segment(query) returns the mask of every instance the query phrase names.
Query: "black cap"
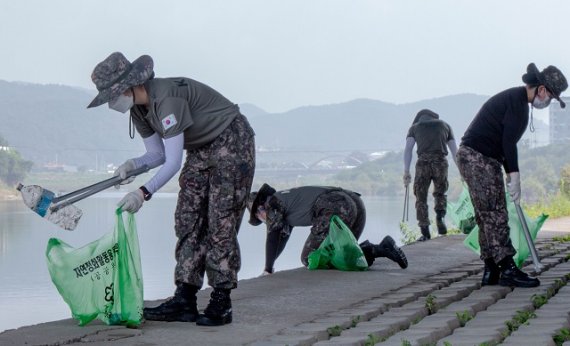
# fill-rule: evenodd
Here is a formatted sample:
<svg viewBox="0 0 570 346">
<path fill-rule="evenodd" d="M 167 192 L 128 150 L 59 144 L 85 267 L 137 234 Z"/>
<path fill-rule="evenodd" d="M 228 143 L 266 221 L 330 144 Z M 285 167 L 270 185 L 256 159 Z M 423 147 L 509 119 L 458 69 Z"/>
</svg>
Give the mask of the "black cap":
<svg viewBox="0 0 570 346">
<path fill-rule="evenodd" d="M 249 222 L 251 225 L 256 226 L 263 222 L 257 218 L 256 215 L 259 204 L 267 199 L 267 197 L 271 196 L 277 191 L 269 185 L 265 183 L 261 187 L 258 192 L 251 192 L 248 199 L 247 203 L 247 207 L 250 213 L 250 217 Z"/>
</svg>

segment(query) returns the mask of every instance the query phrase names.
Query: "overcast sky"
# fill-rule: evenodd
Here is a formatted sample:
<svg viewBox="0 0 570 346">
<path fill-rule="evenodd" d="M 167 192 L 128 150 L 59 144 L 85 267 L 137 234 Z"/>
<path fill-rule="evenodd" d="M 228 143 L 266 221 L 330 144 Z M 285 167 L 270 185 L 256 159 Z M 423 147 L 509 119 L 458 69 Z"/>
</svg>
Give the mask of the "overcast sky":
<svg viewBox="0 0 570 346">
<path fill-rule="evenodd" d="M 114 51 L 122 51 L 131 61 L 143 54 L 152 55 L 157 77 L 184 76 L 196 79 L 215 88 L 235 103 L 251 103 L 271 112 L 285 111 L 299 106 L 337 103 L 359 98 L 368 98 L 397 103 L 402 103 L 461 93 L 490 95 L 512 86 L 521 85 L 521 77 L 529 62 L 535 62 L 540 70 L 552 63 L 570 76 L 570 45 L 568 41 L 570 1 L 505 0 L 501 1 L 414 0 L 374 1 L 348 0 L 289 0 L 285 1 L 257 0 L 152 1 L 142 0 L 36 0 L 0 0 L 0 80 L 63 84 L 94 89 L 89 76 L 96 64 Z"/>
</svg>

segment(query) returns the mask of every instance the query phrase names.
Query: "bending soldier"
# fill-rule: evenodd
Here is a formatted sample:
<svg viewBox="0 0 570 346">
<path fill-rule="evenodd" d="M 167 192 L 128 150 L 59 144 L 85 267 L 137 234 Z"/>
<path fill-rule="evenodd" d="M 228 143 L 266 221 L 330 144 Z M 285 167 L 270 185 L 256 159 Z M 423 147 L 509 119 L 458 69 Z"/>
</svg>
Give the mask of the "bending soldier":
<svg viewBox="0 0 570 346">
<path fill-rule="evenodd" d="M 506 175 L 508 193 L 514 203 L 519 203 L 521 193 L 520 176 L 518 162 L 517 143 L 522 136 L 529 121 L 529 103 L 535 108 L 541 109 L 547 107 L 553 99 L 557 99 L 563 109 L 566 105 L 560 98 L 560 94 L 569 87 L 563 73 L 554 66 L 549 66 L 541 72 L 532 62 L 521 79 L 526 85 L 511 88 L 498 93 L 485 102 L 465 132 L 457 156 L 457 162 L 460 173 L 467 184 L 475 212 L 475 216 L 479 229 L 480 258 L 485 262 L 482 285 L 496 285 L 524 287 L 534 287 L 540 284 L 538 279 L 530 277 L 516 266 L 512 257 L 516 252 L 511 242 L 505 191 L 505 185 L 503 181 L 503 167 Z"/>
<path fill-rule="evenodd" d="M 274 263 L 284 249 L 293 228 L 297 226 L 311 226 L 311 231 L 306 241 L 301 254 L 301 261 L 306 267 L 308 264 L 308 257 L 311 252 L 317 249 L 328 235 L 330 220 L 333 215 L 340 217 L 358 240 L 365 226 L 366 214 L 364 204 L 358 193 L 336 187 L 310 186 L 299 187 L 281 191 L 277 191 L 265 183 L 258 192 L 251 192 L 247 206 L 250 212 L 250 218 L 249 223 L 256 226 L 264 222 L 267 228 L 266 255 L 264 274 L 271 274 L 274 270 Z M 399 264 L 400 268 L 406 268 L 408 264 L 404 253 L 390 236 L 386 236 L 379 245 L 374 245 L 367 240 L 360 244 L 369 266 L 373 264 L 375 258 L 386 257 Z"/>
</svg>

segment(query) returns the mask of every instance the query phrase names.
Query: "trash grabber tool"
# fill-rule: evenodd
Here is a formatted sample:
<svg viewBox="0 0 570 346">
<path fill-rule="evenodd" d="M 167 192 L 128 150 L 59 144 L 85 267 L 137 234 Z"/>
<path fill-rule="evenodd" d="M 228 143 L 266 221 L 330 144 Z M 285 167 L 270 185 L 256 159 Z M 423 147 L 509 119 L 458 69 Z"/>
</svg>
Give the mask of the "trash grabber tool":
<svg viewBox="0 0 570 346">
<path fill-rule="evenodd" d="M 406 213 L 406 222 L 409 221 L 409 208 L 410 194 L 410 190 L 408 186 L 407 191 L 407 196 Z"/>
<path fill-rule="evenodd" d="M 545 266 L 541 264 L 536 251 L 528 226 L 521 207 L 519 201 L 514 202 L 517 213 L 522 226 L 525 237 L 530 251 L 535 269 L 537 272 L 541 272 L 545 267 Z"/>
<path fill-rule="evenodd" d="M 24 202 L 32 211 L 54 223 L 66 230 L 74 230 L 82 215 L 82 211 L 77 207 L 72 204 L 119 183 L 123 180 L 120 176 L 115 176 L 105 180 L 80 189 L 61 196 L 56 197 L 54 193 L 37 185 L 29 185 L 25 186 L 21 184 L 18 185 L 17 189 L 21 194 Z M 145 165 L 127 173 L 127 177 L 137 176 L 148 171 L 149 167 Z"/>
<path fill-rule="evenodd" d="M 409 207 L 409 185 L 405 185 L 405 186 L 404 207 L 403 212 L 402 222 L 408 221 Z"/>
</svg>

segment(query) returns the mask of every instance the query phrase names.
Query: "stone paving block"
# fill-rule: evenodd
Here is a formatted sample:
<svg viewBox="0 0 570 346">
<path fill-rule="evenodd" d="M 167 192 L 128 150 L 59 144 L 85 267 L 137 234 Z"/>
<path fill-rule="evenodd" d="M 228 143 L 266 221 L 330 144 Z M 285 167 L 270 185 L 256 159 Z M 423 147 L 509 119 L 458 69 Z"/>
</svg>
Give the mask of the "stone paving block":
<svg viewBox="0 0 570 346">
<path fill-rule="evenodd" d="M 467 273 L 455 272 L 448 272 L 441 274 L 429 278 L 431 279 L 442 280 L 440 279 L 450 280 L 450 282 L 456 282 L 461 280 L 467 277 L 468 275 Z"/>
<path fill-rule="evenodd" d="M 440 338 L 450 334 L 450 330 L 449 329 L 441 331 L 439 330 L 416 329 L 414 330 L 406 330 L 396 334 L 387 339 L 385 342 L 381 343 L 381 345 L 389 345 L 395 343 L 401 345 L 403 344 L 404 340 L 407 341 L 413 345 L 423 345 L 432 343 L 436 342 Z"/>
<path fill-rule="evenodd" d="M 467 323 L 465 327 L 457 329 L 456 332 L 461 333 L 463 329 L 464 331 L 477 330 L 490 330 L 502 332 L 508 329 L 505 323 L 508 319 L 501 319 L 497 318 L 493 319 L 479 319 L 475 318 Z"/>
<path fill-rule="evenodd" d="M 530 335 L 528 336 L 524 336 L 518 337 L 516 336 L 512 337 L 508 337 L 501 345 L 515 346 L 528 345 L 552 346 L 556 346 L 555 342 L 553 341 L 552 336 L 548 335 Z"/>
<path fill-rule="evenodd" d="M 489 343 L 499 343 L 503 338 L 502 333 L 499 331 L 490 330 L 486 329 L 477 329 L 465 330 L 464 328 L 460 328 L 451 335 L 440 340 L 442 346 L 445 340 L 454 346 L 468 346 L 479 345 L 486 342 Z M 439 341 L 437 345 L 440 345 Z"/>
<path fill-rule="evenodd" d="M 275 346 L 279 345 L 300 346 L 309 346 L 314 344 L 318 340 L 314 336 L 308 335 L 275 335 L 268 340 L 264 340 L 255 342 L 249 345 L 256 346 Z"/>
<path fill-rule="evenodd" d="M 402 293 L 408 293 L 413 294 L 415 298 L 416 298 L 427 295 L 436 290 L 438 289 L 433 287 L 434 286 L 438 286 L 437 284 L 433 284 L 431 285 L 425 285 L 413 287 L 409 287 L 401 289 L 399 292 Z"/>
<path fill-rule="evenodd" d="M 354 310 L 338 310 L 340 311 L 335 311 L 327 314 L 325 317 L 328 318 L 339 318 L 337 317 L 345 318 L 349 318 L 351 322 L 351 324 L 356 324 L 360 322 L 366 321 L 363 316 L 359 315 L 359 313 Z"/>
<path fill-rule="evenodd" d="M 360 316 L 360 320 L 363 321 L 367 321 L 381 314 L 381 311 L 372 307 L 360 306 L 362 307 L 357 307 L 346 309 L 341 310 L 339 315 L 358 316 Z"/>
<path fill-rule="evenodd" d="M 415 328 L 411 328 L 405 331 L 403 331 L 395 335 L 405 333 L 412 332 L 419 337 L 423 334 L 429 341 L 423 343 L 434 342 L 446 336 L 450 335 L 453 331 L 444 321 L 437 323 L 434 321 L 429 321 L 431 322 L 424 325 L 420 325 L 414 326 Z"/>
<path fill-rule="evenodd" d="M 460 327 L 459 320 L 456 314 L 454 313 L 438 312 L 437 314 L 428 316 L 421 321 L 418 325 L 419 325 L 423 328 L 424 325 L 427 326 L 431 325 L 432 321 L 436 324 L 446 325 L 452 331 Z"/>
<path fill-rule="evenodd" d="M 544 318 L 559 318 L 563 320 L 570 322 L 570 310 L 566 311 L 562 311 L 554 309 L 551 309 L 547 310 L 544 306 L 534 312 L 537 314 L 537 320 L 540 320 Z"/>
<path fill-rule="evenodd" d="M 517 334 L 530 335 L 538 333 L 545 333 L 552 334 L 557 331 L 563 328 L 567 328 L 570 326 L 567 320 L 563 319 L 549 318 L 551 319 L 533 319 L 529 320 L 530 324 L 521 326 L 517 331 L 513 332 L 513 334 Z"/>
<path fill-rule="evenodd" d="M 465 273 L 469 276 L 471 276 L 481 271 L 482 264 L 471 264 L 467 266 L 462 266 L 455 268 L 448 269 L 447 272 L 452 273 Z"/>
<path fill-rule="evenodd" d="M 471 292 L 475 290 L 477 290 L 481 288 L 481 283 L 480 279 L 476 279 L 478 280 L 467 280 L 452 284 L 451 287 L 456 287 L 461 289 L 464 288 L 468 289 Z"/>
<path fill-rule="evenodd" d="M 402 305 L 406 303 L 410 302 L 416 299 L 417 298 L 413 295 L 415 294 L 408 293 L 390 292 L 383 296 L 382 297 L 382 298 L 396 302 L 397 302 L 398 305 Z"/>
<path fill-rule="evenodd" d="M 393 308 L 389 311 L 409 310 L 417 310 L 424 309 L 425 307 L 425 297 L 421 297 L 417 300 L 398 307 Z"/>
<path fill-rule="evenodd" d="M 485 286 L 481 287 L 480 292 L 487 292 L 491 293 L 494 292 L 499 293 L 500 297 L 504 297 L 509 294 L 512 293 L 513 289 L 509 287 L 506 287 L 497 285 L 495 286 Z"/>
<path fill-rule="evenodd" d="M 395 333 L 410 326 L 410 322 L 409 319 L 402 317 L 387 317 L 380 319 L 376 319 L 366 322 L 360 323 L 354 328 L 349 329 L 343 332 L 342 335 L 353 335 L 364 332 L 365 334 L 374 333 L 384 335 L 390 335 Z"/>
<path fill-rule="evenodd" d="M 441 312 L 425 317 L 421 322 L 417 324 L 418 327 L 423 328 L 435 327 L 439 325 L 446 325 L 452 331 L 460 327 L 460 322 L 456 314 Z M 413 328 L 417 326 L 412 326 Z"/>
<path fill-rule="evenodd" d="M 329 340 L 321 341 L 318 342 L 313 345 L 315 346 L 363 346 L 368 338 L 366 337 L 358 337 L 354 336 L 356 337 L 343 337 L 333 338 Z"/>
<path fill-rule="evenodd" d="M 369 309 L 373 309 L 379 313 L 379 314 L 384 312 L 388 310 L 389 308 L 390 307 L 386 304 L 380 302 L 374 301 L 365 301 L 360 303 L 353 306 L 353 308 L 359 308 L 364 307 Z"/>
<path fill-rule="evenodd" d="M 291 335 L 306 334 L 314 336 L 318 341 L 325 340 L 329 339 L 329 333 L 328 328 L 331 328 L 330 324 L 326 323 L 316 323 L 311 322 L 307 323 L 303 323 L 293 327 L 287 328 L 279 332 L 280 335 Z"/>
<path fill-rule="evenodd" d="M 352 319 L 348 316 L 338 316 L 334 317 L 326 317 L 317 319 L 312 321 L 312 322 L 317 323 L 327 324 L 333 327 L 335 326 L 339 326 L 343 329 L 347 329 L 351 327 L 353 323 Z"/>
<path fill-rule="evenodd" d="M 390 311 L 386 312 L 385 316 L 390 317 L 402 317 L 408 320 L 410 324 L 423 318 L 428 315 L 427 309 L 423 307 L 409 307 L 403 306 L 403 307 L 391 309 Z"/>
<path fill-rule="evenodd" d="M 454 315 L 458 313 L 462 313 L 467 312 L 471 314 L 473 316 L 475 316 L 476 312 L 475 310 L 469 302 L 465 302 L 461 301 L 449 305 L 445 307 L 438 311 L 438 313 L 443 312 Z"/>
</svg>

